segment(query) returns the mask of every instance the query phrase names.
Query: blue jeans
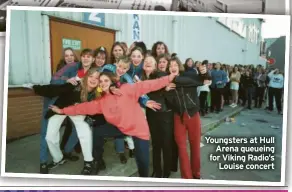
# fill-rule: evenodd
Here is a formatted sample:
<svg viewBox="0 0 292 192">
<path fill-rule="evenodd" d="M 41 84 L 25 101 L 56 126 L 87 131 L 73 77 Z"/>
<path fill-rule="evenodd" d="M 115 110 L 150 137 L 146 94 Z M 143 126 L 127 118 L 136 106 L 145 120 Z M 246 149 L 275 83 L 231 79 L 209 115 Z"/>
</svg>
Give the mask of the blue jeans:
<svg viewBox="0 0 292 192">
<path fill-rule="evenodd" d="M 109 137 L 115 137 L 124 138 L 125 135 L 117 128 L 113 125 L 107 123 L 101 126 L 93 127 L 93 134 L 94 142 L 93 146 L 94 148 L 93 153 L 94 159 L 98 161 L 102 159 L 102 157 L 104 150 L 104 138 Z M 136 163 L 138 168 L 138 172 L 140 177 L 148 177 L 149 171 L 149 140 L 143 140 L 139 138 L 135 137 L 133 137 L 133 139 L 135 147 L 135 155 Z"/>
<path fill-rule="evenodd" d="M 115 148 L 117 153 L 124 153 L 125 152 L 125 148 L 124 137 L 119 137 L 115 138 Z"/>
<path fill-rule="evenodd" d="M 49 105 L 53 105 L 57 98 L 51 99 L 44 97 L 43 110 L 41 124 L 41 132 L 40 151 L 40 163 L 47 163 L 48 159 L 48 148 L 47 143 L 45 138 L 46 136 L 47 131 L 48 119 L 45 118 L 45 116 L 48 110 Z M 65 146 L 65 147 L 64 151 L 67 153 L 72 152 L 75 146 L 78 142 L 77 132 L 76 131 L 75 127 L 73 127 L 72 130 L 72 132 Z M 74 126 L 74 124 L 71 125 Z"/>
</svg>

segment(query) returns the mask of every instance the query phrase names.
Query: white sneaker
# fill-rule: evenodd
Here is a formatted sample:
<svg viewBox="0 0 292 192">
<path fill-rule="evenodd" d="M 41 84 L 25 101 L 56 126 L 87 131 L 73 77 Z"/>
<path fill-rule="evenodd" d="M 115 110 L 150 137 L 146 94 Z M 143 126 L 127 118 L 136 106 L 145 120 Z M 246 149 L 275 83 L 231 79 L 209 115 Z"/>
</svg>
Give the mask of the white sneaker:
<svg viewBox="0 0 292 192">
<path fill-rule="evenodd" d="M 27 84 L 23 84 L 22 87 L 24 88 L 33 89 L 34 84 L 28 83 Z"/>
<path fill-rule="evenodd" d="M 232 104 L 228 106 L 232 107 L 236 104 L 234 103 L 233 102 Z"/>
<path fill-rule="evenodd" d="M 239 105 L 235 104 L 231 107 L 234 108 L 238 106 Z"/>
</svg>

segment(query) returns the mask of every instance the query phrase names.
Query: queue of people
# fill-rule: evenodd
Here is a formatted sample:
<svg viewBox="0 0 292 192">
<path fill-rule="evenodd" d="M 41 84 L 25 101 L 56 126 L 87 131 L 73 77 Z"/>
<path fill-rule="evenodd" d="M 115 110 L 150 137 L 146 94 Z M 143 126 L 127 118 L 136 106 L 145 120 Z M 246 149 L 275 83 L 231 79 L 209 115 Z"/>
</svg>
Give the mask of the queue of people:
<svg viewBox="0 0 292 192">
<path fill-rule="evenodd" d="M 194 62 L 192 58 L 188 58 L 183 64 L 176 53 L 170 54 L 167 45 L 160 41 L 153 44 L 152 50 L 148 50 L 144 42 L 134 42 L 129 48 L 125 42 L 115 42 L 109 54 L 105 47 L 100 47 L 95 50 L 84 49 L 81 53 L 79 62 L 73 48 L 64 49 L 63 56 L 49 85 L 39 85 L 25 84 L 24 87 L 33 89 L 36 94 L 44 97 L 44 102 L 41 132 L 40 163 L 40 173 L 45 174 L 68 161 L 78 161 L 79 157 L 72 154 L 76 145 L 80 144 L 84 160 L 84 166 L 80 174 L 87 175 L 96 175 L 102 170 L 106 169 L 106 163 L 103 158 L 104 144 L 107 138 L 114 138 L 115 149 L 122 164 L 127 164 L 126 148 L 129 148 L 129 158 L 136 158 L 139 176 L 144 177 L 169 178 L 172 172 L 177 172 L 179 162 L 182 179 L 201 179 L 200 158 L 201 118 L 211 112 L 221 113 L 225 104 L 233 108 L 240 104 L 245 106 L 247 101 L 247 108 L 250 109 L 254 98 L 254 107 L 261 108 L 266 94 L 269 99 L 267 109 L 272 112 L 275 98 L 277 110 L 281 114 L 281 101 L 284 78 L 283 74 L 277 69 L 268 72 L 261 66 L 255 67 L 238 65 L 230 66 L 219 63 L 211 63 L 207 60 Z M 71 131 L 64 148 L 60 148 L 60 129 L 63 125 Z M 150 138 L 152 143 L 153 172 L 149 175 L 149 158 Z M 190 144 L 190 159 L 187 150 L 187 139 Z M 52 157 L 53 161 L 48 163 L 48 150 Z"/>
</svg>

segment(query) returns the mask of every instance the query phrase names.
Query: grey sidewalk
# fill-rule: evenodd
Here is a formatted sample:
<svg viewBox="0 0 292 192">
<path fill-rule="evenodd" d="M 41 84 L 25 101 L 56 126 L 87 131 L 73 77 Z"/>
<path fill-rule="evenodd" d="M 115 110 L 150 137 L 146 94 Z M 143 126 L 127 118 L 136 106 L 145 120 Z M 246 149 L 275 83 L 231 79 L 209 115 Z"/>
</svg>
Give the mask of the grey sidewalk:
<svg viewBox="0 0 292 192">
<path fill-rule="evenodd" d="M 36 135 L 27 137 L 7 144 L 6 155 L 6 172 L 19 173 L 39 173 L 39 154 L 40 138 L 39 134 Z M 127 164 L 121 164 L 118 156 L 115 152 L 114 143 L 109 139 L 105 146 L 105 151 L 104 158 L 106 162 L 107 168 L 105 171 L 101 171 L 99 175 L 106 176 L 133 176 L 137 173 L 137 169 L 135 159 L 129 157 Z M 220 124 L 227 117 L 232 116 L 240 112 L 243 109 L 240 107 L 235 108 L 225 107 L 224 111 L 219 114 L 211 113 L 205 117 L 201 118 L 202 122 L 202 135 L 211 130 Z M 52 174 L 61 174 L 78 175 L 83 167 L 82 155 L 80 155 L 80 160 L 76 162 L 69 162 L 51 171 Z"/>
</svg>

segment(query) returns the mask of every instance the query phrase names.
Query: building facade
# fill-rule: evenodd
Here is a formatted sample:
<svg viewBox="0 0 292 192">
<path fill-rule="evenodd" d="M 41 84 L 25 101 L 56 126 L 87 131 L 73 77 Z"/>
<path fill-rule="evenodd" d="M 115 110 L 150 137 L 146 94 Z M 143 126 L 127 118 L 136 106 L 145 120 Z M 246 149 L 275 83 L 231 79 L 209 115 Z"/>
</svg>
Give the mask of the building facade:
<svg viewBox="0 0 292 192">
<path fill-rule="evenodd" d="M 269 59 L 272 59 L 276 62 L 272 64 L 267 63 L 267 67 L 268 66 L 272 68 L 277 68 L 284 72 L 285 70 L 285 57 L 286 41 L 286 37 L 284 36 L 282 36 L 278 38 L 265 39 L 266 45 L 266 57 L 269 61 Z"/>
<path fill-rule="evenodd" d="M 111 45 L 116 41 L 123 41 L 130 44 L 134 41 L 143 40 L 146 44 L 149 50 L 156 41 L 162 41 L 166 43 L 170 51 L 177 53 L 183 62 L 190 57 L 196 60 L 202 60 L 207 59 L 211 62 L 219 62 L 232 65 L 237 64 L 264 64 L 265 62 L 260 56 L 261 34 L 261 28 L 262 20 L 258 19 L 222 18 L 196 16 L 162 15 L 144 15 L 100 13 L 24 11 L 14 9 L 11 13 L 10 36 L 9 79 L 8 118 L 8 137 L 22 136 L 24 134 L 17 132 L 21 123 L 24 124 L 23 119 L 31 123 L 24 128 L 28 130 L 26 134 L 31 134 L 39 131 L 39 122 L 41 111 L 41 98 L 34 96 L 26 90 L 18 88 L 21 84 L 25 83 L 44 84 L 49 82 L 52 74 L 55 70 L 57 63 L 61 57 L 63 48 L 72 46 L 78 55 L 82 49 L 87 48 L 95 49 L 99 46 L 104 46 L 110 51 Z M 30 105 L 29 115 L 26 111 L 24 117 L 12 115 L 18 110 L 28 110 L 24 107 L 18 108 L 23 105 Z M 21 111 L 16 113 L 21 115 Z M 22 97 L 20 101 L 18 97 Z"/>
</svg>

